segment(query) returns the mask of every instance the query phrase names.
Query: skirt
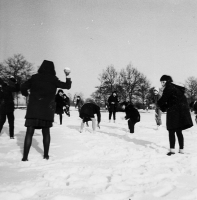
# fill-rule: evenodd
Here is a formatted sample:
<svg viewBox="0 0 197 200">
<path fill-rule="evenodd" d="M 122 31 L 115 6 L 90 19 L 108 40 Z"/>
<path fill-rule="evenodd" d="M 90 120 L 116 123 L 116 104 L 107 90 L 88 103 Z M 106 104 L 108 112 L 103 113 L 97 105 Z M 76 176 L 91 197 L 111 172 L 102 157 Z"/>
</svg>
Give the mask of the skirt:
<svg viewBox="0 0 197 200">
<path fill-rule="evenodd" d="M 25 124 L 26 127 L 32 127 L 36 129 L 49 128 L 53 126 L 52 121 L 37 119 L 26 119 Z"/>
</svg>

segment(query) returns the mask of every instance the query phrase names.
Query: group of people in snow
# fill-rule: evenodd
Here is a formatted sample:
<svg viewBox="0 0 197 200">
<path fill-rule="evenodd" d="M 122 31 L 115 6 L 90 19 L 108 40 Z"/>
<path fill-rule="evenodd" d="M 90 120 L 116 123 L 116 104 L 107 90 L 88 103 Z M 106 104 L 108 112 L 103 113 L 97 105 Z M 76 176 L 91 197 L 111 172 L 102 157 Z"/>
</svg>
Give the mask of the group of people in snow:
<svg viewBox="0 0 197 200">
<path fill-rule="evenodd" d="M 54 114 L 59 114 L 60 124 L 62 124 L 62 115 L 64 112 L 70 117 L 70 110 L 69 112 L 70 103 L 69 99 L 62 89 L 70 89 L 72 83 L 69 70 L 64 70 L 66 78 L 65 82 L 60 81 L 56 76 L 55 68 L 53 62 L 44 60 L 37 72 L 38 73 L 34 75 L 20 86 L 13 77 L 10 77 L 7 83 L 6 83 L 0 79 L 0 133 L 7 117 L 8 118 L 10 138 L 14 140 L 14 103 L 12 93 L 13 92 L 21 91 L 22 95 L 28 97 L 28 103 L 25 118 L 26 134 L 24 142 L 24 148 L 22 161 L 28 161 L 28 156 L 32 141 L 35 129 L 42 129 L 44 153 L 43 158 L 49 160 L 50 133 L 50 128 L 53 126 Z M 161 112 L 166 112 L 166 126 L 169 133 L 169 137 L 170 151 L 166 154 L 169 156 L 175 154 L 175 132 L 177 136 L 179 144 L 179 153 L 184 153 L 184 139 L 182 131 L 193 126 L 192 120 L 188 103 L 185 95 L 184 94 L 185 90 L 184 86 L 174 83 L 171 77 L 167 75 L 163 75 L 160 79 L 161 84 L 163 88 L 163 93 L 159 96 L 159 89 L 155 87 L 153 101 L 155 104 L 155 119 L 158 127 L 162 125 L 161 116 Z M 90 99 L 87 99 L 86 102 L 82 102 L 79 95 L 77 98 L 76 105 L 79 111 L 79 116 L 82 120 L 80 130 L 82 133 L 85 123 L 92 120 L 92 127 L 94 133 L 97 125 L 100 129 L 101 118 L 100 107 Z M 138 111 L 131 102 L 125 102 L 121 105 L 126 114 L 125 119 L 128 120 L 128 126 L 130 133 L 134 133 L 134 127 L 136 123 L 140 121 L 140 115 Z M 115 90 L 108 99 L 109 123 L 113 114 L 114 123 L 116 120 L 116 114 L 118 102 L 117 92 Z M 190 107 L 197 113 L 197 101 L 190 103 Z M 57 88 L 62 88 L 56 93 Z M 96 123 L 95 114 L 97 115 L 97 121 Z"/>
</svg>

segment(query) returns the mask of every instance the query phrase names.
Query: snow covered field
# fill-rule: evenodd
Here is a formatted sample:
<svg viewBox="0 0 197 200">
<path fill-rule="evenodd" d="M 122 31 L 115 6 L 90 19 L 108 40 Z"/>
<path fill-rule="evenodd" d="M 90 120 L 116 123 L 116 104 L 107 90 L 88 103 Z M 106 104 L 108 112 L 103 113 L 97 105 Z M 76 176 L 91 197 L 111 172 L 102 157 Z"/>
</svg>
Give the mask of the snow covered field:
<svg viewBox="0 0 197 200">
<path fill-rule="evenodd" d="M 153 111 L 145 112 L 141 112 L 141 122 L 136 125 L 134 134 L 130 134 L 127 130 L 127 121 L 122 119 L 125 113 L 117 113 L 117 123 L 108 123 L 108 112 L 102 112 L 101 121 L 101 128 L 93 135 L 90 122 L 90 127 L 86 127 L 83 133 L 78 132 L 81 121 L 78 116 L 78 112 L 72 107 L 70 118 L 64 115 L 63 121 L 63 125 L 59 125 L 58 117 L 56 114 L 54 126 L 51 130 L 50 160 L 43 160 L 42 134 L 40 130 L 36 130 L 33 139 L 28 162 L 21 162 L 25 132 L 24 122 L 25 110 L 15 110 L 15 140 L 10 140 L 8 134 L 8 123 L 5 124 L 0 136 L 0 200 L 197 200 L 197 126 L 195 122 L 193 127 L 183 132 L 185 139 L 185 154 L 183 155 L 178 153 L 178 140 L 176 144 L 176 154 L 172 156 L 166 156 L 169 147 L 168 138 L 168 133 L 165 126 L 165 114 L 162 115 L 163 124 L 160 130 L 156 130 L 154 115 Z M 194 115 L 192 114 L 193 123 L 194 121 Z"/>
</svg>

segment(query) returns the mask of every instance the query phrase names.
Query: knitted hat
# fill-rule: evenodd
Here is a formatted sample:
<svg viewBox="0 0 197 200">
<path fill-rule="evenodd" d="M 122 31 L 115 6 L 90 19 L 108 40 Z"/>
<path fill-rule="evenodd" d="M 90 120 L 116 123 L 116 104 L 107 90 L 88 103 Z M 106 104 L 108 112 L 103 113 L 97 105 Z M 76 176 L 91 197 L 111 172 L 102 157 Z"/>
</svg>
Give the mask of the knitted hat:
<svg viewBox="0 0 197 200">
<path fill-rule="evenodd" d="M 172 77 L 168 75 L 163 75 L 160 79 L 160 81 L 173 82 Z"/>
</svg>

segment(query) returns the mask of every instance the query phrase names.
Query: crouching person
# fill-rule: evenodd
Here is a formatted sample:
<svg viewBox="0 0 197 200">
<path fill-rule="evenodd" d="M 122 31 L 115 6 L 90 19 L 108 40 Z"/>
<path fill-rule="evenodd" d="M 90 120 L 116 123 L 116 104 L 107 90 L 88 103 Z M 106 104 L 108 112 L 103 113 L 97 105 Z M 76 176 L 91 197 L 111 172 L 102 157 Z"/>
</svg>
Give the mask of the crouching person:
<svg viewBox="0 0 197 200">
<path fill-rule="evenodd" d="M 97 126 L 99 127 L 99 122 L 100 124 L 101 118 L 100 107 L 93 102 L 93 100 L 89 99 L 88 100 L 87 99 L 85 103 L 81 108 L 80 113 L 80 117 L 82 120 L 80 130 L 80 132 L 83 132 L 84 124 L 89 121 L 92 121 L 92 125 L 93 133 L 95 132 L 96 128 L 96 120 L 94 116 L 96 113 L 97 117 L 97 122 L 98 122 Z"/>
<path fill-rule="evenodd" d="M 130 133 L 134 133 L 134 127 L 136 123 L 140 121 L 140 115 L 138 111 L 134 106 L 132 103 L 128 103 L 130 104 L 123 104 L 122 109 L 123 107 L 123 111 L 124 109 L 126 114 L 125 119 L 127 120 L 128 118 L 128 127 L 130 131 Z"/>
</svg>

